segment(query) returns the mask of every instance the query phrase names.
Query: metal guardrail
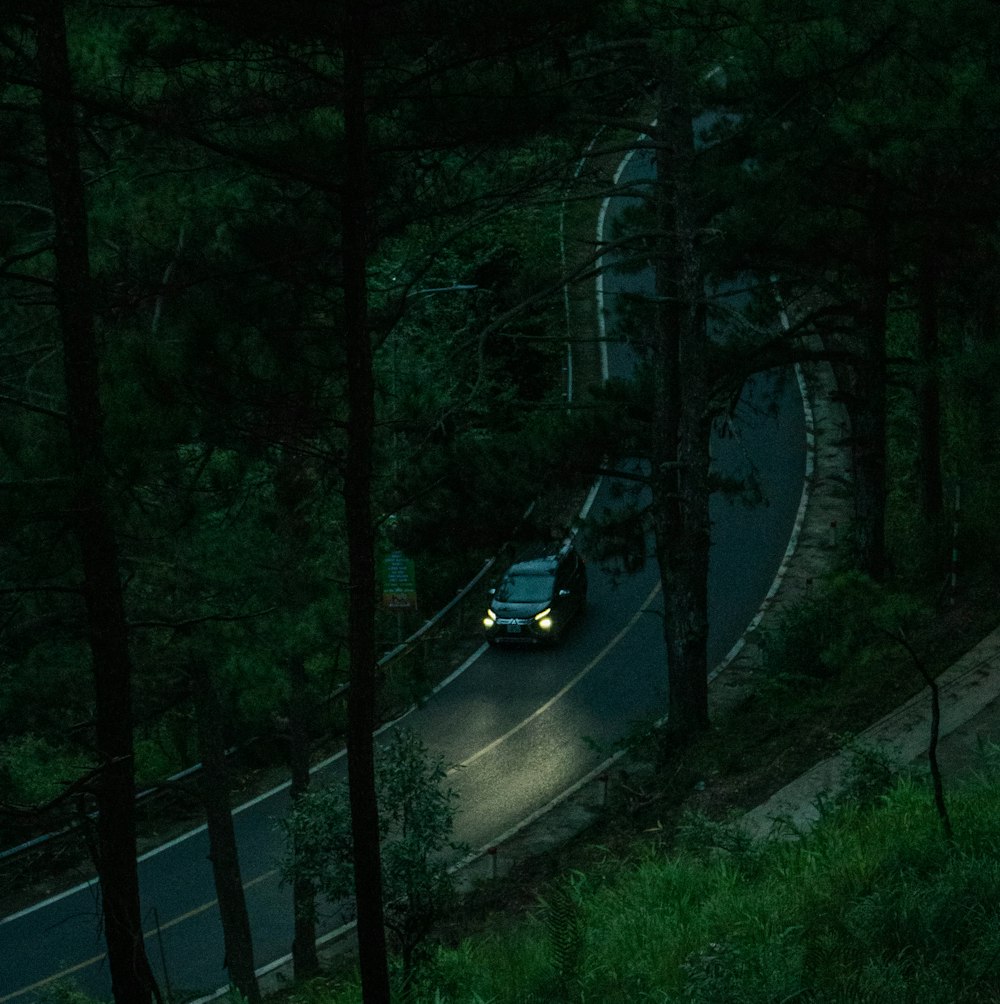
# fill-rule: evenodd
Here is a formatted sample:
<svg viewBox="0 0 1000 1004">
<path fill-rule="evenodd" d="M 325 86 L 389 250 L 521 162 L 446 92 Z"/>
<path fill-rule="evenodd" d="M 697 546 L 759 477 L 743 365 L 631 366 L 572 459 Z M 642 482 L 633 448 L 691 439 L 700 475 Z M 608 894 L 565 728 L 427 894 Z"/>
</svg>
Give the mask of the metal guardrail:
<svg viewBox="0 0 1000 1004">
<path fill-rule="evenodd" d="M 377 665 L 383 669 L 394 660 L 409 652 L 450 614 L 459 607 L 497 561 L 497 557 L 492 557 L 486 560 L 479 572 L 458 592 L 454 598 L 406 639 L 379 659 Z"/>
<path fill-rule="evenodd" d="M 471 637 L 465 629 L 466 613 L 463 606 L 496 563 L 498 557 L 490 557 L 469 581 L 450 601 L 402 642 L 379 658 L 377 665 L 388 676 L 391 667 L 400 666 L 400 670 L 391 672 L 394 682 L 411 697 L 418 697 L 420 685 L 430 672 L 434 654 L 429 650 L 436 642 L 449 651 L 464 637 Z M 0 852 L 0 863 L 75 831 L 82 823 L 72 822 L 63 827 L 37 836 Z M 144 789 L 136 794 L 136 803 L 144 802 L 201 771 L 202 763 L 197 763 L 168 777 L 163 782 Z M 403 683 L 407 674 L 401 674 L 402 666 L 408 663 L 418 668 L 411 684 Z M 330 694 L 327 700 L 333 702 L 343 697 L 350 687 L 344 683 Z M 252 739 L 240 747 L 227 750 L 228 756 L 256 741 Z M 448 623 L 457 616 L 458 625 Z"/>
<path fill-rule="evenodd" d="M 380 658 L 377 665 L 382 674 L 382 719 L 390 720 L 403 710 L 402 705 L 409 706 L 425 698 L 437 682 L 469 654 L 473 639 L 479 636 L 477 630 L 482 611 L 482 599 L 478 587 L 498 561 L 498 556 L 486 560 L 472 579 L 456 593 L 455 597 L 408 637 Z M 469 609 L 473 602 L 476 609 Z"/>
</svg>

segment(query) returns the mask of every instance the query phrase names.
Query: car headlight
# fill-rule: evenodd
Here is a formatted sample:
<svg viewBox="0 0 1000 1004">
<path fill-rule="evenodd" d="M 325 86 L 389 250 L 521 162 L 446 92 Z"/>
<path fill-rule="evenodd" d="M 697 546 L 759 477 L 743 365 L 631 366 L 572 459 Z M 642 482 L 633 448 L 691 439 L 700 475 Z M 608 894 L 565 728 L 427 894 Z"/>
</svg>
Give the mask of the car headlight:
<svg viewBox="0 0 1000 1004">
<path fill-rule="evenodd" d="M 496 614 L 490 608 L 483 619 L 483 626 L 488 629 L 493 627 L 496 622 Z"/>
<path fill-rule="evenodd" d="M 546 631 L 552 628 L 553 622 L 550 616 L 551 608 L 547 608 L 535 615 L 534 620 L 538 624 L 539 628 Z"/>
</svg>

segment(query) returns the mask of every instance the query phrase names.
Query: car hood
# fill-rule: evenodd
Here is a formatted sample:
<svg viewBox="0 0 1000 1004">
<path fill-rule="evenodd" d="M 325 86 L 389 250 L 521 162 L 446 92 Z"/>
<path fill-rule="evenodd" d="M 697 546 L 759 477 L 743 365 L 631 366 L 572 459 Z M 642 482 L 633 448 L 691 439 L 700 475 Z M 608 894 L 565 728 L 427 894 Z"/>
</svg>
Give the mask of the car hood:
<svg viewBox="0 0 1000 1004">
<path fill-rule="evenodd" d="M 534 602 L 530 603 L 514 602 L 501 602 L 495 600 L 489 605 L 498 618 L 527 618 L 532 617 L 551 605 L 551 601 Z"/>
</svg>

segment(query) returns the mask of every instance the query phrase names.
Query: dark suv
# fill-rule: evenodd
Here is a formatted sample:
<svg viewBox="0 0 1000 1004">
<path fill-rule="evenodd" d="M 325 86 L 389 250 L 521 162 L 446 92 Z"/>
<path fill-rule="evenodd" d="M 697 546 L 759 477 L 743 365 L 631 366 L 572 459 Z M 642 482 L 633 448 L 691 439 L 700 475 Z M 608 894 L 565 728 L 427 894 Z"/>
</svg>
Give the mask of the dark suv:
<svg viewBox="0 0 1000 1004">
<path fill-rule="evenodd" d="M 509 568 L 495 589 L 490 590 L 489 607 L 483 621 L 487 642 L 536 643 L 558 640 L 566 626 L 586 605 L 587 577 L 584 561 L 570 544 L 556 549 L 550 548 L 540 549 L 525 555 Z"/>
</svg>

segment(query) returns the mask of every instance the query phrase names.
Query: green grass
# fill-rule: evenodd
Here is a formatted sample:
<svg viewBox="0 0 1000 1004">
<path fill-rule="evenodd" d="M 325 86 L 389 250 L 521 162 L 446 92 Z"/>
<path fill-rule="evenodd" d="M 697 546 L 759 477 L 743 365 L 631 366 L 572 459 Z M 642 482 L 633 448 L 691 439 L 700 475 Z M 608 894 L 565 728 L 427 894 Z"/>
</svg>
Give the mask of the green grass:
<svg viewBox="0 0 1000 1004">
<path fill-rule="evenodd" d="M 944 840 L 927 786 L 907 779 L 870 807 L 848 804 L 827 807 L 815 829 L 797 839 L 754 842 L 725 838 L 713 841 L 729 849 L 714 851 L 704 843 L 712 827 L 691 827 L 700 837 L 669 851 L 648 844 L 631 863 L 606 863 L 551 888 L 528 916 L 438 951 L 418 1000 L 443 1004 L 522 1004 L 565 1001 L 599 1004 L 682 1001 L 745 1004 L 786 1001 L 957 1004 L 1000 1000 L 1000 830 L 1000 773 L 985 771 L 948 795 L 957 839 L 952 846 Z M 336 984 L 329 980 L 292 994 L 295 1004 L 352 1004 L 360 999 L 355 981 Z M 579 930 L 581 941 L 568 953 L 564 928 Z"/>
</svg>

